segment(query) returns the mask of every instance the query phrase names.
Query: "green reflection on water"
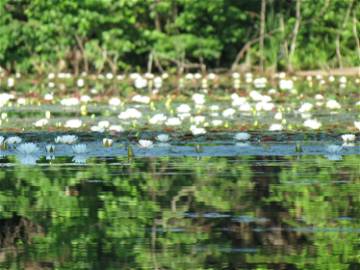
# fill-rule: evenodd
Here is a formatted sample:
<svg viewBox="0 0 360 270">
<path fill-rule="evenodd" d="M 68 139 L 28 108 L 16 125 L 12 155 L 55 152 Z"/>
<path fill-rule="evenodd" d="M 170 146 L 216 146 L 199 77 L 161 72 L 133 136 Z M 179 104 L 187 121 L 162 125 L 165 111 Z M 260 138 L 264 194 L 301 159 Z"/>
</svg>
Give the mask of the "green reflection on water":
<svg viewBox="0 0 360 270">
<path fill-rule="evenodd" d="M 0 268 L 11 269 L 35 268 L 66 269 L 133 269 L 138 268 L 167 269 L 357 269 L 360 265 L 359 249 L 360 219 L 360 172 L 358 156 L 346 156 L 340 161 L 330 161 L 320 156 L 296 157 L 180 158 L 158 158 L 136 159 L 129 163 L 126 158 L 97 159 L 91 157 L 87 166 L 63 165 L 69 160 L 65 159 L 51 166 L 24 166 L 2 167 L 0 174 Z"/>
</svg>

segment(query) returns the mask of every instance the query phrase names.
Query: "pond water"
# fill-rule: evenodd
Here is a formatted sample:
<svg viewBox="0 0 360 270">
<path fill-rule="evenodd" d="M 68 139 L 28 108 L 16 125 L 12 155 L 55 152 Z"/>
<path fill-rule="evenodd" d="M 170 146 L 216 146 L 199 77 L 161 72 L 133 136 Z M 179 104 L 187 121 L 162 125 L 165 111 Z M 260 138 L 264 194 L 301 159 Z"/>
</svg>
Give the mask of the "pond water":
<svg viewBox="0 0 360 270">
<path fill-rule="evenodd" d="M 310 134 L 270 132 L 253 134 L 248 143 L 235 143 L 231 133 L 213 133 L 195 138 L 188 138 L 183 134 L 171 134 L 173 140 L 168 144 L 156 144 L 151 148 L 139 148 L 133 133 L 115 137 L 113 147 L 104 148 L 98 135 L 91 133 L 77 133 L 79 140 L 87 145 L 87 153 L 77 157 L 68 145 L 57 145 L 53 157 L 47 157 L 44 141 L 52 141 L 59 133 L 29 133 L 21 135 L 24 141 L 35 141 L 40 149 L 31 157 L 11 148 L 0 151 L 0 269 L 360 269 L 360 229 L 360 185 L 359 140 L 334 152 L 329 150 L 328 145 L 341 143 L 338 135 L 324 133 Z M 142 137 L 150 139 L 157 134 L 143 132 Z M 295 151 L 295 144 L 301 144 L 303 152 Z M 129 147 L 134 155 L 128 156 Z"/>
<path fill-rule="evenodd" d="M 253 269 L 260 270 L 341 269 L 360 270 L 360 114 L 359 77 L 298 77 L 282 74 L 267 79 L 235 74 L 207 77 L 163 78 L 164 85 L 154 88 L 155 79 L 145 75 L 147 87 L 136 87 L 140 75 L 119 76 L 114 79 L 84 74 L 80 77 L 49 74 L 43 81 L 28 77 L 13 79 L 4 86 L 0 78 L 0 113 L 0 269 Z M 65 140 L 63 135 L 75 135 Z"/>
</svg>

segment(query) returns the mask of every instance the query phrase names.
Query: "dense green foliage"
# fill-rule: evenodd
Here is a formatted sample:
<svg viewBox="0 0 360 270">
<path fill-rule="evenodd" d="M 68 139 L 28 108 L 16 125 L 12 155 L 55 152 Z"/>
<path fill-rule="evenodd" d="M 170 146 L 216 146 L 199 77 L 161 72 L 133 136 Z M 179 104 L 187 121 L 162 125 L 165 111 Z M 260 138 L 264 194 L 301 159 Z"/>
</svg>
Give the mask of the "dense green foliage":
<svg viewBox="0 0 360 270">
<path fill-rule="evenodd" d="M 220 0 L 204 1 L 182 0 L 85 0 L 81 1 L 65 0 L 0 0 L 0 66 L 9 71 L 36 72 L 41 73 L 48 71 L 97 72 L 110 71 L 114 72 L 138 69 L 151 71 L 174 70 L 228 68 L 237 66 L 242 69 L 248 69 L 253 66 L 261 66 L 271 70 L 339 67 L 359 65 L 360 51 L 358 29 L 360 29 L 358 19 L 360 14 L 358 2 L 353 0 L 288 1 L 284 0 Z"/>
<path fill-rule="evenodd" d="M 0 226 L 2 233 L 0 237 L 1 258 L 0 265 L 1 269 L 18 269 L 47 267 L 46 269 L 357 269 L 360 263 L 359 252 L 359 198 L 360 182 L 357 156 L 344 156 L 343 160 L 335 162 L 320 156 L 303 156 L 299 157 L 266 157 L 210 158 L 181 158 L 137 159 L 130 163 L 124 158 L 101 159 L 91 158 L 87 166 L 64 167 L 69 160 L 56 159 L 51 166 L 3 166 L 0 175 Z M 0 162 L 15 162 L 13 157 L 5 157 Z"/>
</svg>

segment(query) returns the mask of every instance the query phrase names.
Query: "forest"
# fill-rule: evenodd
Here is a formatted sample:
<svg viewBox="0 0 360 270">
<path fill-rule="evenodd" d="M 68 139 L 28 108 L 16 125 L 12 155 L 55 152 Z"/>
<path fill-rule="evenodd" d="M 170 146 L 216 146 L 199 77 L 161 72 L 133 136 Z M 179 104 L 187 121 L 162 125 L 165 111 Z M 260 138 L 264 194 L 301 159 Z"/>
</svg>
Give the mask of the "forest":
<svg viewBox="0 0 360 270">
<path fill-rule="evenodd" d="M 91 73 L 112 72 L 165 72 L 182 73 L 186 71 L 212 71 L 219 72 L 229 70 L 266 72 L 342 68 L 360 66 L 359 20 L 360 12 L 358 1 L 352 0 L 209 0 L 84 0 L 80 1 L 66 0 L 0 0 L 0 67 L 7 72 L 20 72 L 34 74 L 43 74 L 50 71 L 79 73 L 83 71 Z"/>
</svg>

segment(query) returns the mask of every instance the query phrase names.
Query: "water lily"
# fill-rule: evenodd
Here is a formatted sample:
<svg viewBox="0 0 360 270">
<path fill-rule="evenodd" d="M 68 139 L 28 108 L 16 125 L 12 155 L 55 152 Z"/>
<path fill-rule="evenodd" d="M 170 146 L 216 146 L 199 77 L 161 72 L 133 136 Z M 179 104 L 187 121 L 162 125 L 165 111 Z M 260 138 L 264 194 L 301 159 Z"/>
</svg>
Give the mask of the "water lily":
<svg viewBox="0 0 360 270">
<path fill-rule="evenodd" d="M 79 138 L 75 135 L 63 135 L 61 136 L 57 136 L 55 139 L 55 143 L 72 144 L 74 144 L 78 139 Z"/>
<path fill-rule="evenodd" d="M 118 125 L 112 125 L 109 127 L 109 131 L 119 132 L 123 132 L 124 130 L 124 128 L 122 126 Z"/>
<path fill-rule="evenodd" d="M 140 139 L 138 142 L 139 146 L 142 148 L 152 148 L 153 146 L 153 142 L 150 140 Z"/>
<path fill-rule="evenodd" d="M 189 113 L 191 110 L 190 106 L 186 104 L 182 104 L 178 106 L 176 110 L 178 113 Z"/>
<path fill-rule="evenodd" d="M 167 117 L 164 114 L 160 113 L 158 114 L 156 114 L 152 116 L 149 120 L 149 123 L 154 125 L 155 124 L 162 124 L 165 120 L 166 122 Z"/>
<path fill-rule="evenodd" d="M 146 96 L 139 95 L 135 95 L 134 97 L 133 95 L 132 101 L 140 103 L 147 104 L 150 102 L 150 97 Z"/>
<path fill-rule="evenodd" d="M 67 120 L 65 124 L 66 129 L 67 128 L 71 128 L 73 129 L 80 128 L 82 125 L 82 121 L 79 119 L 69 119 L 71 120 Z"/>
<path fill-rule="evenodd" d="M 234 135 L 234 139 L 240 141 L 246 141 L 250 139 L 251 138 L 251 134 L 244 132 L 241 132 L 237 133 Z"/>
<path fill-rule="evenodd" d="M 315 129 L 315 130 L 320 128 L 322 124 L 317 120 L 315 119 L 307 119 L 303 124 L 304 126 L 309 128 L 311 129 Z"/>
<path fill-rule="evenodd" d="M 194 136 L 196 136 L 206 134 L 206 132 L 205 128 L 194 126 L 196 125 L 192 125 L 190 128 L 190 130 Z"/>
<path fill-rule="evenodd" d="M 114 97 L 113 97 L 109 100 L 108 104 L 111 106 L 115 106 L 113 107 L 118 106 L 122 103 L 121 102 L 120 98 Z"/>
<path fill-rule="evenodd" d="M 181 120 L 177 117 L 171 117 L 167 119 L 165 123 L 166 126 L 177 126 L 181 125 Z"/>
<path fill-rule="evenodd" d="M 355 141 L 356 136 L 353 134 L 345 134 L 341 135 L 341 137 L 344 142 L 351 142 Z"/>
<path fill-rule="evenodd" d="M 270 128 L 269 126 L 269 131 L 282 131 L 283 129 L 283 128 L 282 124 L 274 123 L 275 124 L 271 124 Z"/>
<path fill-rule="evenodd" d="M 74 106 L 79 105 L 80 102 L 78 98 L 72 97 L 68 98 L 65 98 L 60 101 L 60 104 L 64 106 Z"/>
<path fill-rule="evenodd" d="M 330 109 L 341 109 L 341 106 L 336 100 L 332 99 L 330 100 L 328 100 L 326 104 L 326 107 Z"/>
<path fill-rule="evenodd" d="M 38 119 L 35 123 L 34 121 L 34 126 L 37 127 L 42 127 L 48 124 L 48 119 L 44 118 L 39 120 Z"/>
<path fill-rule="evenodd" d="M 360 121 L 354 121 L 354 125 L 359 131 L 360 129 Z"/>
<path fill-rule="evenodd" d="M 205 95 L 203 94 L 196 93 L 192 95 L 192 100 L 193 100 L 195 104 L 199 105 L 203 105 L 205 102 Z"/>
<path fill-rule="evenodd" d="M 142 117 L 142 113 L 138 110 L 134 108 L 128 108 L 126 111 L 122 112 L 118 115 L 118 118 L 123 120 L 130 119 L 138 119 Z"/>
</svg>

